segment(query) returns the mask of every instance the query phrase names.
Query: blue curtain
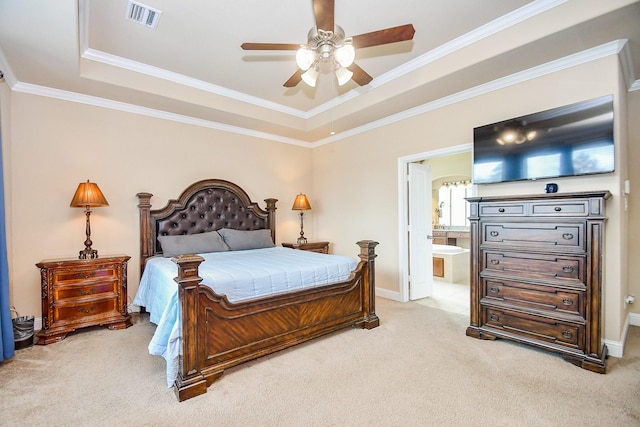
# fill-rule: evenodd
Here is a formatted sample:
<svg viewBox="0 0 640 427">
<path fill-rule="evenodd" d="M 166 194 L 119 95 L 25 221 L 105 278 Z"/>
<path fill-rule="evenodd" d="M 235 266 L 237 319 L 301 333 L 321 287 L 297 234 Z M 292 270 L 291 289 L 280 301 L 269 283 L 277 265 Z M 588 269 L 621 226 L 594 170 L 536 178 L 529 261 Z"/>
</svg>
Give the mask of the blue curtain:
<svg viewBox="0 0 640 427">
<path fill-rule="evenodd" d="M 15 348 L 9 300 L 9 286 L 8 263 L 6 242 L 5 219 L 4 186 L 3 182 L 2 161 L 2 142 L 0 136 L 0 339 L 0 362 L 1 362 L 14 356 Z"/>
</svg>

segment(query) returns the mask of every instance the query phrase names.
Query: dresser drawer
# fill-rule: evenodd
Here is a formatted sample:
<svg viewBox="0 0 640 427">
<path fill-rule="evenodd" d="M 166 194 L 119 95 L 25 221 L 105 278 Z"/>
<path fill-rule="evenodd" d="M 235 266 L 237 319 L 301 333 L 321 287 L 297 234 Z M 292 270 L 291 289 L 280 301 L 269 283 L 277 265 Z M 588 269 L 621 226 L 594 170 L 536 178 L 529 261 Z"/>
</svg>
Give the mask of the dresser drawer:
<svg viewBox="0 0 640 427">
<path fill-rule="evenodd" d="M 98 282 L 87 284 L 86 283 L 74 285 L 62 286 L 54 286 L 53 293 L 54 291 L 54 298 L 56 301 L 102 294 L 117 294 L 119 285 L 118 281 L 114 278 L 111 280 L 105 280 Z"/>
<path fill-rule="evenodd" d="M 447 233 L 447 237 L 450 238 L 456 239 L 460 238 L 462 239 L 466 238 L 466 239 L 470 238 L 470 234 L 469 232 L 459 231 L 450 231 L 448 232 Z"/>
<path fill-rule="evenodd" d="M 447 231 L 437 231 L 433 230 L 432 232 L 432 236 L 435 237 L 447 237 Z"/>
<path fill-rule="evenodd" d="M 76 283 L 80 282 L 85 283 L 89 280 L 99 280 L 112 278 L 115 279 L 118 277 L 117 265 L 107 265 L 96 268 L 92 268 L 90 265 L 85 268 L 79 268 L 74 270 L 64 269 L 55 269 L 52 271 L 53 277 L 53 285 L 63 285 Z"/>
<path fill-rule="evenodd" d="M 584 348 L 585 336 L 585 327 L 581 324 L 576 324 L 555 319 L 518 312 L 509 310 L 490 307 L 485 307 L 483 315 L 485 322 L 484 326 L 506 333 L 553 345 L 575 349 L 579 349 Z"/>
<path fill-rule="evenodd" d="M 522 277 L 545 280 L 552 280 L 557 279 L 583 283 L 585 279 L 585 260 L 583 257 L 516 252 L 504 251 L 504 252 L 482 251 L 482 270 L 481 275 L 487 272 L 503 275 Z"/>
<path fill-rule="evenodd" d="M 481 238 L 482 244 L 520 246 L 527 248 L 533 247 L 554 250 L 564 250 L 569 249 L 582 251 L 586 251 L 585 242 L 585 232 L 586 224 L 582 222 L 574 223 L 556 223 L 534 222 L 529 223 L 509 222 L 494 223 L 490 222 L 486 222 L 482 224 L 482 234 Z"/>
<path fill-rule="evenodd" d="M 585 307 L 584 300 L 585 292 L 577 289 L 561 289 L 543 285 L 538 285 L 523 283 L 515 281 L 494 279 L 482 279 L 483 302 L 488 304 L 495 303 L 500 303 L 512 305 L 523 309 L 541 311 L 547 311 L 553 313 L 574 315 L 584 318 L 585 314 Z"/>
<path fill-rule="evenodd" d="M 489 216 L 525 216 L 527 213 L 527 204 L 522 202 L 509 203 L 508 201 L 503 203 L 479 203 L 479 215 L 484 217 Z"/>
<path fill-rule="evenodd" d="M 117 294 L 107 298 L 89 300 L 70 304 L 60 303 L 53 306 L 54 321 L 60 321 L 72 323 L 80 320 L 85 321 L 89 321 L 94 317 L 106 314 L 112 316 L 118 312 L 117 299 Z"/>
<path fill-rule="evenodd" d="M 538 216 L 544 216 L 546 215 L 555 217 L 570 216 L 585 216 L 589 215 L 589 200 L 574 200 L 570 201 L 549 201 L 531 202 L 531 215 Z"/>
</svg>

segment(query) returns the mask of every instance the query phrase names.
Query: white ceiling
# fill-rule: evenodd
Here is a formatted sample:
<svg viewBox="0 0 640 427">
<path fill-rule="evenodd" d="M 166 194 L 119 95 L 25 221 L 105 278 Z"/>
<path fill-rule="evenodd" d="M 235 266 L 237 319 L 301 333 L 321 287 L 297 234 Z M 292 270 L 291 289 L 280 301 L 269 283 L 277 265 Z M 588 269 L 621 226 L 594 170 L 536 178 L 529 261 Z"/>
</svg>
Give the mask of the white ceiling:
<svg viewBox="0 0 640 427">
<path fill-rule="evenodd" d="M 115 108 L 302 145 L 311 145 L 331 141 L 396 119 L 456 96 L 468 96 L 483 86 L 507 81 L 534 67 L 542 73 L 541 64 L 557 64 L 624 50 L 627 67 L 633 75 L 640 65 L 640 4 L 639 0 L 335 0 L 335 21 L 350 36 L 410 23 L 415 26 L 414 40 L 357 50 L 355 62 L 373 77 L 373 82 L 361 88 L 351 81 L 339 88 L 332 73 L 322 73 L 314 89 L 302 83 L 291 89 L 282 85 L 296 70 L 294 51 L 244 51 L 239 46 L 244 42 L 305 43 L 307 33 L 314 24 L 311 0 L 176 1 L 166 0 L 136 0 L 162 12 L 156 30 L 126 19 L 128 0 L 0 0 L 0 69 L 13 90 L 39 94 Z"/>
</svg>

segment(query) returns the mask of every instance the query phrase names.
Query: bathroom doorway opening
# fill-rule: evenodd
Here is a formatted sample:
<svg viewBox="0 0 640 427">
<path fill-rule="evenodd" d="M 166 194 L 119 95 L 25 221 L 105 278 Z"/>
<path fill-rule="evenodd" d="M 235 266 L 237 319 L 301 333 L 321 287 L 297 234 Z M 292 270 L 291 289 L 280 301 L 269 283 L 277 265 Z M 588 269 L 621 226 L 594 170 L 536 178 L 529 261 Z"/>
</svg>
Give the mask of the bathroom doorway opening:
<svg viewBox="0 0 640 427">
<path fill-rule="evenodd" d="M 444 182 L 471 181 L 471 144 L 464 145 L 407 156 L 398 159 L 399 205 L 400 267 L 400 297 L 403 302 L 413 299 L 410 292 L 411 266 L 421 262 L 434 264 L 433 290 L 430 296 L 414 300 L 420 304 L 463 315 L 468 315 L 469 305 L 469 252 L 468 227 L 466 235 L 464 226 L 455 227 L 440 224 L 437 215 L 442 213 L 438 196 L 438 190 Z M 440 237 L 435 240 L 436 245 L 442 245 L 430 259 L 412 259 L 412 252 L 410 248 L 410 226 L 408 221 L 412 196 L 407 188 L 407 172 L 411 163 L 429 164 L 432 169 L 432 184 L 429 188 L 433 207 L 430 212 L 419 213 L 429 218 L 434 231 L 440 232 L 430 234 L 430 242 L 434 242 L 434 234 L 441 236 L 443 231 L 459 232 L 460 239 L 455 239 L 456 234 L 448 233 L 453 238 Z M 471 187 L 471 195 L 475 195 L 476 189 Z M 461 252 L 447 253 L 451 251 L 458 251 L 457 246 Z M 444 250 L 444 254 L 439 252 L 440 249 Z M 435 264 L 440 263 L 441 267 Z"/>
</svg>

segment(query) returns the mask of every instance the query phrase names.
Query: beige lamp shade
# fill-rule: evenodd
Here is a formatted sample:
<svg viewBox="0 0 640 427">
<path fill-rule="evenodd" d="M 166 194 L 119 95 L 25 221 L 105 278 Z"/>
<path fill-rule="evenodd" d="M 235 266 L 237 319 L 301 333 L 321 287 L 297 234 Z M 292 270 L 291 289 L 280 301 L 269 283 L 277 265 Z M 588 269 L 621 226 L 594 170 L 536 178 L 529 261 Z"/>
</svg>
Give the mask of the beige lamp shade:
<svg viewBox="0 0 640 427">
<path fill-rule="evenodd" d="M 301 193 L 296 196 L 296 198 L 292 207 L 292 210 L 310 210 L 311 208 L 310 204 L 306 195 L 302 193 Z"/>
<path fill-rule="evenodd" d="M 109 206 L 108 202 L 98 186 L 98 185 L 87 180 L 87 182 L 79 184 L 70 204 L 71 207 L 80 207 L 85 208 L 86 222 L 86 239 L 84 243 L 85 247 L 84 250 L 79 251 L 79 259 L 98 258 L 98 251 L 92 248 L 91 233 L 90 221 L 91 207 L 98 207 Z"/>
<path fill-rule="evenodd" d="M 98 207 L 109 206 L 108 202 L 96 183 L 92 183 L 88 181 L 79 184 L 70 204 L 71 207 Z"/>
</svg>

